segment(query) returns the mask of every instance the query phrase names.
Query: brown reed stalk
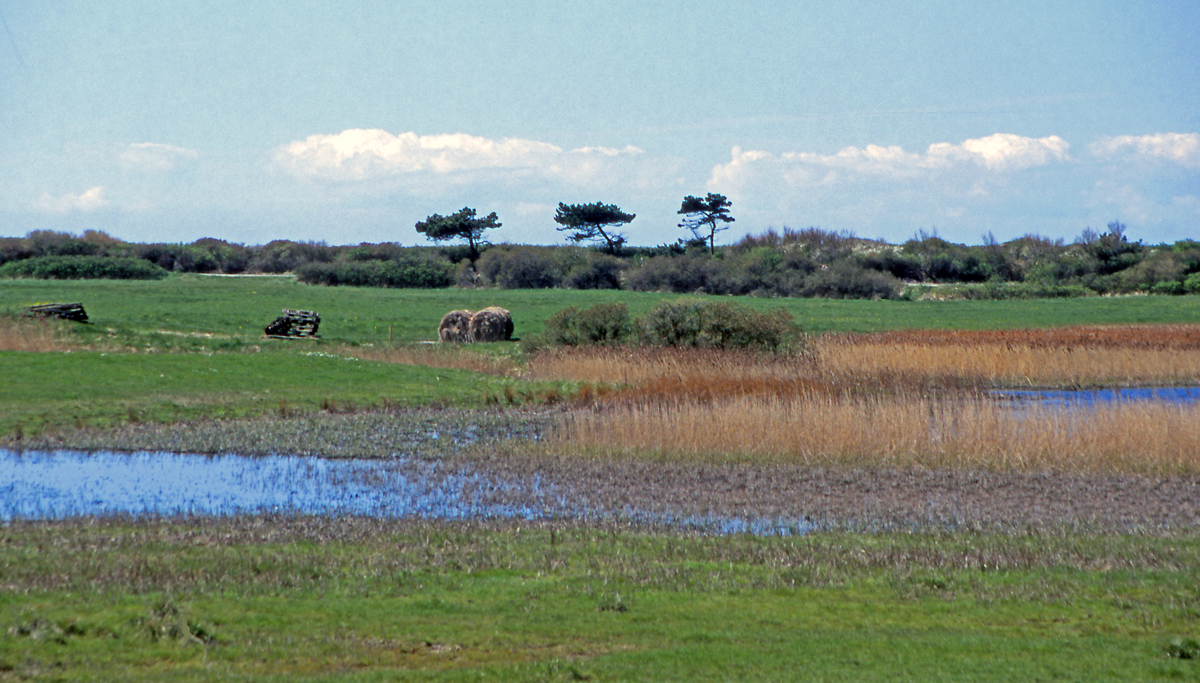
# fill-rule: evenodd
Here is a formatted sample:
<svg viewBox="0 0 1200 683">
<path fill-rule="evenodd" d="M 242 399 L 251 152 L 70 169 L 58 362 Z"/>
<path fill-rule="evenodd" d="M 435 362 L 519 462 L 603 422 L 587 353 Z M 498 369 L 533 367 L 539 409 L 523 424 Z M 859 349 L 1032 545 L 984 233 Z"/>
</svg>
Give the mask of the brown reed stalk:
<svg viewBox="0 0 1200 683">
<path fill-rule="evenodd" d="M 48 320 L 10 316 L 0 316 L 0 351 L 15 351 L 38 352 L 61 351 L 66 349 L 66 345 L 61 342 L 55 328 L 56 323 Z"/>
<path fill-rule="evenodd" d="M 743 395 L 705 403 L 682 401 L 624 405 L 565 416 L 553 438 L 558 445 L 614 453 L 706 458 L 736 458 L 816 466 L 956 468 L 1034 471 L 1042 470 L 1200 473 L 1200 406 L 1182 406 L 1143 402 L 1070 410 L 1034 406 L 1014 407 L 979 398 L 962 397 L 925 399 L 885 396 L 864 398 L 751 396 Z"/>
</svg>

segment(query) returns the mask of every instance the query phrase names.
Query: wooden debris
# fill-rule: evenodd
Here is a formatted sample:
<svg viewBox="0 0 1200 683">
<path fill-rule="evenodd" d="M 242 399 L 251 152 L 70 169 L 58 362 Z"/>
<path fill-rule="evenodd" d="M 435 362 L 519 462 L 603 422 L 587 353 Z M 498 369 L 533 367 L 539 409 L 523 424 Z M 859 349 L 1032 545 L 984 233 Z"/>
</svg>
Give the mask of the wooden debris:
<svg viewBox="0 0 1200 683">
<path fill-rule="evenodd" d="M 31 306 L 26 309 L 27 315 L 38 317 L 51 317 L 84 323 L 88 323 L 88 316 L 81 303 L 57 303 Z"/>
<path fill-rule="evenodd" d="M 316 338 L 321 318 L 318 313 L 311 311 L 288 309 L 283 309 L 283 316 L 278 317 L 264 329 L 266 335 L 275 338 Z"/>
</svg>

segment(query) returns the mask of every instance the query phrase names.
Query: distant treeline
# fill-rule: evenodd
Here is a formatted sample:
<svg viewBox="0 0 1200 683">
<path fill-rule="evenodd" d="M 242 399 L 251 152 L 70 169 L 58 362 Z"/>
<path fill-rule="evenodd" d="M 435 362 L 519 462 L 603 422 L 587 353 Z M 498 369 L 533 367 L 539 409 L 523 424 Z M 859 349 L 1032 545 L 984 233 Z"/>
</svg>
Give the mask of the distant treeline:
<svg viewBox="0 0 1200 683">
<path fill-rule="evenodd" d="M 44 278 L 153 278 L 175 273 L 245 274 L 295 274 L 300 281 L 312 284 L 418 288 L 465 287 L 613 289 L 741 295 L 842 298 L 915 298 L 919 297 L 992 298 L 1077 296 L 1126 293 L 1200 294 L 1200 241 L 1184 240 L 1170 244 L 1149 245 L 1126 239 L 1124 225 L 1111 222 L 1103 233 L 1088 229 L 1071 243 L 1030 235 L 1002 243 L 989 238 L 981 245 L 963 246 L 923 232 L 898 245 L 817 229 L 769 231 L 710 252 L 703 244 L 683 242 L 655 247 L 623 247 L 615 254 L 580 246 L 483 245 L 474 264 L 467 246 L 406 247 L 391 243 L 344 246 L 278 240 L 254 247 L 208 238 L 185 244 L 124 242 L 96 230 L 77 235 L 40 230 L 21 237 L 0 238 L 0 276 Z"/>
</svg>

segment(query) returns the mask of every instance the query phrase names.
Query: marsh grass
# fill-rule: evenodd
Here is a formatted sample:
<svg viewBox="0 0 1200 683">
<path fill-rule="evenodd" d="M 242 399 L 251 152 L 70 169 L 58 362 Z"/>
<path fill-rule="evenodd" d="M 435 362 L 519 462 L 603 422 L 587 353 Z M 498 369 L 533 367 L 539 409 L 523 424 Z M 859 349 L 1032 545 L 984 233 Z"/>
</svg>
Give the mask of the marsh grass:
<svg viewBox="0 0 1200 683">
<path fill-rule="evenodd" d="M 956 377 L 960 383 L 993 387 L 1029 386 L 1044 387 L 1200 385 L 1200 324 L 1183 325 L 1085 326 L 1063 328 L 990 331 L 910 331 L 822 337 L 815 345 L 822 371 L 832 376 L 844 376 L 851 379 L 891 374 L 926 384 L 938 384 L 938 378 Z"/>
<path fill-rule="evenodd" d="M 271 516 L 222 519 L 78 519 L 59 522 L 14 522 L 0 530 L 0 663 L 8 677 L 77 680 L 211 680 L 215 677 L 263 680 L 445 680 L 634 680 L 794 679 L 797 653 L 804 653 L 804 678 L 887 680 L 916 677 L 924 680 L 994 679 L 998 668 L 1011 680 L 1064 677 L 1104 680 L 1193 677 L 1200 559 L 1194 535 L 1095 536 L 1083 534 L 815 534 L 802 537 L 692 536 L 643 528 L 497 522 L 434 523 L 425 521 Z"/>
<path fill-rule="evenodd" d="M 1074 409 L 1008 405 L 984 394 L 982 389 L 1015 386 L 1065 387 L 1130 386 L 1200 383 L 1200 325 L 973 332 L 913 332 L 813 337 L 803 354 L 779 355 L 669 349 L 559 350 L 532 359 L 527 374 L 544 380 L 553 377 L 600 383 L 612 389 L 590 410 L 565 415 L 555 436 L 561 445 L 592 451 L 676 457 L 761 460 L 818 466 L 907 467 L 1179 473 L 1200 473 L 1200 406 L 1139 402 Z"/>
<path fill-rule="evenodd" d="M 45 351 L 64 351 L 69 345 L 61 340 L 61 322 L 13 315 L 0 315 L 0 351 L 21 351 L 32 352 Z"/>
<path fill-rule="evenodd" d="M 985 399 L 922 399 L 886 397 L 847 399 L 751 395 L 710 401 L 619 405 L 600 411 L 579 411 L 564 417 L 556 434 L 562 444 L 594 451 L 656 454 L 660 457 L 761 461 L 812 466 L 959 468 L 981 470 L 1053 470 L 1171 474 L 1200 472 L 1200 407 L 1135 403 L 1068 411 L 1043 407 L 1010 408 Z"/>
</svg>

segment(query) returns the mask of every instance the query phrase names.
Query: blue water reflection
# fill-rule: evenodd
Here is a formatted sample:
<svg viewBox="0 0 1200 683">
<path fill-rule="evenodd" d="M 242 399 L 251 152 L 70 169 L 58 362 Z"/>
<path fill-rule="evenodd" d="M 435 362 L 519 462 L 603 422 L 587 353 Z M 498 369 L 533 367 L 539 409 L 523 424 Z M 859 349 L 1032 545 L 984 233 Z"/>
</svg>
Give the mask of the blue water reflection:
<svg viewBox="0 0 1200 683">
<path fill-rule="evenodd" d="M 0 519 L 50 519 L 81 515 L 124 514 L 135 515 L 227 515 L 270 512 L 412 516 L 448 519 L 503 517 L 531 518 L 544 514 L 553 501 L 533 481 L 519 498 L 535 503 L 505 503 L 515 486 L 477 473 L 444 472 L 406 460 L 359 460 L 285 456 L 248 457 L 233 455 L 209 456 L 154 452 L 123 453 L 58 451 L 50 452 L 17 452 L 0 450 Z"/>
<path fill-rule="evenodd" d="M 0 521 L 19 519 L 57 519 L 87 515 L 171 516 L 176 515 L 222 516 L 259 513 L 339 514 L 455 520 L 500 518 L 523 519 L 566 519 L 666 526 L 695 533 L 781 535 L 803 534 L 813 527 L 807 520 L 678 514 L 631 509 L 605 510 L 568 498 L 536 479 L 521 482 L 507 481 L 485 473 L 450 471 L 436 464 L 408 459 L 376 460 L 334 459 L 293 456 L 213 456 L 159 452 L 115 453 L 66 451 L 22 452 L 0 449 Z"/>
<path fill-rule="evenodd" d="M 1159 387 L 1157 388 L 1131 388 L 1080 390 L 998 390 L 989 392 L 990 396 L 1024 405 L 1039 405 L 1047 407 L 1080 407 L 1085 408 L 1130 402 L 1149 401 L 1162 403 L 1181 404 L 1200 402 L 1200 387 Z"/>
</svg>

